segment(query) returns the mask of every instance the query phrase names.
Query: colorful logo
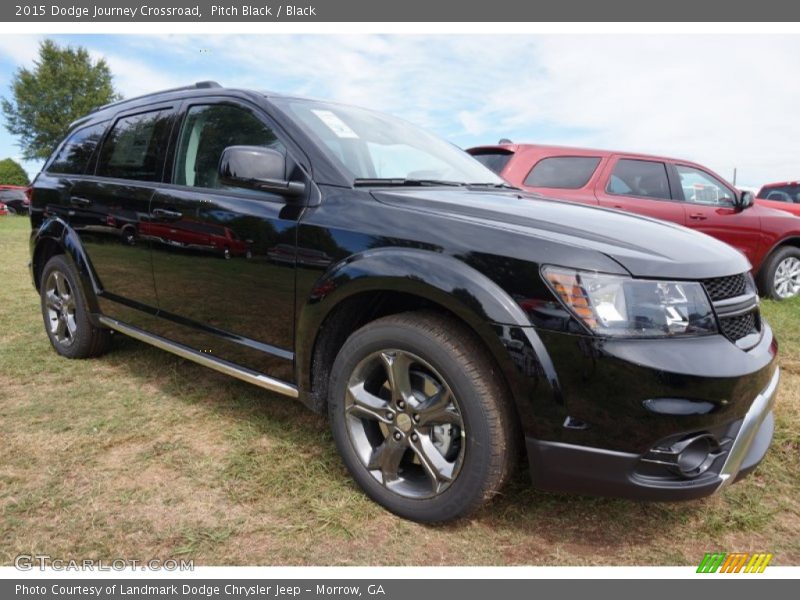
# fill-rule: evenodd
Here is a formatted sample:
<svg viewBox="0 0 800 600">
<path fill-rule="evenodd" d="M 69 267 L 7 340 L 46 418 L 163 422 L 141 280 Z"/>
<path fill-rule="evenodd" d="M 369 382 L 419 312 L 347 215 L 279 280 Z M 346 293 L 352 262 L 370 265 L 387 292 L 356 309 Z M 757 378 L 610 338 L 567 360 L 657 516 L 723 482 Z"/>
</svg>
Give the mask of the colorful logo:
<svg viewBox="0 0 800 600">
<path fill-rule="evenodd" d="M 771 553 L 711 553 L 707 552 L 697 569 L 696 573 L 763 573 L 773 556 Z"/>
</svg>

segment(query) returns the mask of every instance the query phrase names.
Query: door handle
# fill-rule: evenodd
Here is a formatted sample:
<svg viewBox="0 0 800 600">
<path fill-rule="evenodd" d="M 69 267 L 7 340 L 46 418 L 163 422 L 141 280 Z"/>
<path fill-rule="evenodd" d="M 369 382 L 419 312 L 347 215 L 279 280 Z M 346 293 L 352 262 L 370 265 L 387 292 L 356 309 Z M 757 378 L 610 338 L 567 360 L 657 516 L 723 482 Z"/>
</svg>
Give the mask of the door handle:
<svg viewBox="0 0 800 600">
<path fill-rule="evenodd" d="M 181 212 L 165 209 L 157 208 L 152 211 L 152 215 L 161 219 L 170 220 L 179 220 L 183 216 Z"/>
<path fill-rule="evenodd" d="M 689 216 L 690 219 L 695 220 L 705 220 L 708 218 L 705 214 L 701 213 L 691 213 Z"/>
<path fill-rule="evenodd" d="M 71 205 L 78 207 L 86 207 L 91 205 L 92 201 L 86 198 L 74 196 L 70 198 Z"/>
</svg>

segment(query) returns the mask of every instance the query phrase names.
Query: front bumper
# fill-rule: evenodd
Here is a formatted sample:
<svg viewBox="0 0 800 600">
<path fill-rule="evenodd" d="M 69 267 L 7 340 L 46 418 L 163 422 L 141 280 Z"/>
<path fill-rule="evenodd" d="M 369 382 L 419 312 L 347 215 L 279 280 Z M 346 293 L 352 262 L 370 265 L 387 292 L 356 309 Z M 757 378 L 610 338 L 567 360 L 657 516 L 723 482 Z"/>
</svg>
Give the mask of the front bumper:
<svg viewBox="0 0 800 600">
<path fill-rule="evenodd" d="M 543 490 L 591 495 L 622 497 L 641 500 L 655 500 L 666 501 L 695 499 L 713 494 L 752 471 L 765 456 L 774 432 L 773 409 L 781 371 L 776 367 L 767 385 L 754 399 L 744 417 L 726 426 L 719 436 L 726 440 L 723 451 L 707 471 L 694 479 L 657 477 L 642 469 L 644 454 L 621 452 L 559 442 L 545 441 L 526 436 L 526 444 L 534 485 Z"/>
</svg>

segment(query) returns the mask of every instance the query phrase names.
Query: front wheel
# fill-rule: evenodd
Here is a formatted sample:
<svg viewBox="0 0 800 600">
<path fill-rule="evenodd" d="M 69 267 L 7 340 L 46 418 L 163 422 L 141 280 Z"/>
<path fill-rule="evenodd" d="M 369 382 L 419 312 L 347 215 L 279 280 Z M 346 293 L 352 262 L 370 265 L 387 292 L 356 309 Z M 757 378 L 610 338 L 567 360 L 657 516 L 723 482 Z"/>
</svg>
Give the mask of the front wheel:
<svg viewBox="0 0 800 600">
<path fill-rule="evenodd" d="M 786 246 L 775 251 L 767 260 L 761 270 L 759 281 L 763 295 L 774 300 L 783 300 L 800 295 L 800 247 Z"/>
<path fill-rule="evenodd" d="M 329 414 L 336 444 L 350 473 L 371 498 L 399 516 L 422 522 L 445 521 L 470 514 L 495 495 L 509 476 L 515 455 L 516 431 L 505 388 L 498 378 L 493 362 L 474 335 L 454 321 L 429 312 L 397 314 L 374 321 L 352 334 L 339 353 L 332 368 Z"/>
</svg>

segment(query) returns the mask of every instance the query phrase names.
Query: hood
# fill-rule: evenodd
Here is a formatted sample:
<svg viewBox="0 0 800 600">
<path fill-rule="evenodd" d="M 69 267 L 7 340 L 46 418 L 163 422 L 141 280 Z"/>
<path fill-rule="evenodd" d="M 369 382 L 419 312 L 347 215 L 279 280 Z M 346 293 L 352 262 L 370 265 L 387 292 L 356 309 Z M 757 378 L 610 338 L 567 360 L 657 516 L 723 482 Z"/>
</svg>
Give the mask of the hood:
<svg viewBox="0 0 800 600">
<path fill-rule="evenodd" d="M 689 279 L 703 279 L 743 273 L 751 268 L 745 256 L 728 245 L 706 235 L 678 225 L 628 213 L 546 198 L 516 191 L 475 191 L 464 188 L 415 188 L 373 191 L 372 195 L 380 202 L 401 208 L 430 213 L 449 218 L 472 221 L 482 226 L 491 227 L 571 246 L 602 253 L 619 264 L 632 275 L 638 277 Z M 561 265 L 577 269 L 581 265 Z"/>
</svg>

